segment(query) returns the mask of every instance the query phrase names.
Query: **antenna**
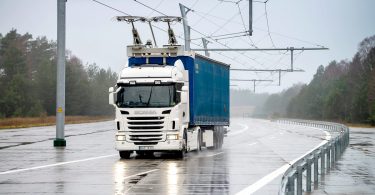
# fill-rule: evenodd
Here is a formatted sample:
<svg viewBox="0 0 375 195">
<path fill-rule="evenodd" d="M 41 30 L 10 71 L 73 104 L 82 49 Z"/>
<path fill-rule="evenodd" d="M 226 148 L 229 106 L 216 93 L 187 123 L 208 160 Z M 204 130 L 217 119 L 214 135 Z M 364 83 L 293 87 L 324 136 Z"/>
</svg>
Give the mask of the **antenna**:
<svg viewBox="0 0 375 195">
<path fill-rule="evenodd" d="M 135 45 L 142 45 L 142 41 L 141 40 L 138 32 L 134 25 L 134 22 L 139 21 L 144 22 L 148 21 L 145 17 L 137 16 L 117 16 L 116 18 L 118 22 L 123 21 L 124 21 L 128 23 L 131 23 L 132 25 L 133 43 Z"/>
<path fill-rule="evenodd" d="M 173 29 L 171 27 L 171 22 L 181 22 L 182 18 L 181 17 L 169 16 L 161 16 L 159 17 L 155 17 L 151 18 L 152 21 L 157 22 L 161 21 L 162 22 L 166 22 L 168 25 L 168 34 L 169 38 L 168 43 L 170 45 L 177 45 L 177 40 L 174 33 Z"/>
</svg>

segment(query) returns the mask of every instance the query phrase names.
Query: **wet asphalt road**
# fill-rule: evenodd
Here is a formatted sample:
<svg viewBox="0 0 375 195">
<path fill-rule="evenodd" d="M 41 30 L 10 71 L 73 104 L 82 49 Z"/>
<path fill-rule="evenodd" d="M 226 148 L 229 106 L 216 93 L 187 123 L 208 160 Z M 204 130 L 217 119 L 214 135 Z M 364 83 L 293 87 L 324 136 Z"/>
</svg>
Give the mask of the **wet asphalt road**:
<svg viewBox="0 0 375 195">
<path fill-rule="evenodd" d="M 314 195 L 326 194 L 333 195 L 349 194 L 374 195 L 375 193 L 375 128 L 350 128 L 350 145 L 345 151 L 342 157 L 336 164 L 330 172 L 330 174 L 326 175 L 324 179 L 321 183 L 318 190 L 311 193 Z"/>
<path fill-rule="evenodd" d="M 112 121 L 106 122 L 71 125 L 66 125 L 66 133 L 67 147 L 64 149 L 52 147 L 55 134 L 55 126 L 0 131 L 0 194 L 148 194 L 234 194 L 244 192 L 255 192 L 255 194 L 277 194 L 281 180 L 280 167 L 301 156 L 322 142 L 326 135 L 323 131 L 314 128 L 279 124 L 264 120 L 238 118 L 231 120 L 230 132 L 224 141 L 223 149 L 217 150 L 210 150 L 204 149 L 200 152 L 191 152 L 182 160 L 170 154 L 158 153 L 150 157 L 132 155 L 131 159 L 121 160 L 114 148 L 114 140 L 115 126 Z"/>
</svg>

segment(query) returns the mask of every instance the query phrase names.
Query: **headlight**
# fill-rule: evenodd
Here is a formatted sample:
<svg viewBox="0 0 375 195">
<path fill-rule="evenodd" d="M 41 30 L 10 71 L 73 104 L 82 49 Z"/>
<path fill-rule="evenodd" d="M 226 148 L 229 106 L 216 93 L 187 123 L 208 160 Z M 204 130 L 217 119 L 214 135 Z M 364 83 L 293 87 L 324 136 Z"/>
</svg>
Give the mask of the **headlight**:
<svg viewBox="0 0 375 195">
<path fill-rule="evenodd" d="M 178 140 L 179 137 L 178 134 L 168 134 L 167 136 L 167 140 Z"/>
<path fill-rule="evenodd" d="M 116 136 L 116 140 L 119 141 L 125 141 L 125 136 L 121 135 L 117 135 L 119 136 Z"/>
</svg>

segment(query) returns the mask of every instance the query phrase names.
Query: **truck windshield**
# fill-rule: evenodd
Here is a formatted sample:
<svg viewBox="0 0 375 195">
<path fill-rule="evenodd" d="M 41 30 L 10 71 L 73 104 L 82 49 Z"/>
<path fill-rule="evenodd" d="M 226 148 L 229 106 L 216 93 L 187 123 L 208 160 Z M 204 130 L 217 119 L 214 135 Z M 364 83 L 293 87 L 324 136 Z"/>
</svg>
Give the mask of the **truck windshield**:
<svg viewBox="0 0 375 195">
<path fill-rule="evenodd" d="M 145 107 L 171 107 L 177 104 L 176 92 L 175 85 L 142 85 L 126 86 L 122 86 L 120 90 L 117 95 L 117 101 L 116 103 L 118 107 L 122 108 Z"/>
</svg>

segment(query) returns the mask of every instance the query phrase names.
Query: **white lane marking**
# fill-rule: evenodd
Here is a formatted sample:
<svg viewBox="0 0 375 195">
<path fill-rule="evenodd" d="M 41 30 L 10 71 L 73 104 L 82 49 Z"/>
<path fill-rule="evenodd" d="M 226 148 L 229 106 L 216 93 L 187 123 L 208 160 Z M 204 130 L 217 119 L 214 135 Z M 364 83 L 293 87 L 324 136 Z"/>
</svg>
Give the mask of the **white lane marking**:
<svg viewBox="0 0 375 195">
<path fill-rule="evenodd" d="M 145 174 L 157 171 L 160 169 L 152 169 L 154 170 L 150 170 L 145 172 L 139 173 L 125 177 L 122 179 L 127 179 L 133 177 Z"/>
<path fill-rule="evenodd" d="M 248 127 L 247 125 L 238 123 L 238 125 L 242 126 L 242 129 L 232 132 L 231 130 L 229 133 L 226 134 L 229 136 L 231 136 L 243 133 L 245 131 L 249 128 Z"/>
<path fill-rule="evenodd" d="M 279 168 L 263 177 L 259 180 L 246 188 L 235 194 L 238 195 L 242 195 L 242 194 L 246 195 L 254 193 L 258 190 L 263 187 L 270 182 L 280 175 L 284 173 L 291 165 L 300 159 L 304 156 L 315 150 L 326 143 L 331 139 L 331 135 L 329 132 L 322 130 L 325 132 L 326 136 L 326 140 L 322 141 L 319 145 L 302 155 L 300 157 L 293 160 Z"/>
<path fill-rule="evenodd" d="M 247 144 L 250 146 L 256 145 L 257 143 L 258 142 L 254 142 L 254 143 Z"/>
<path fill-rule="evenodd" d="M 207 157 L 211 157 L 222 154 L 225 152 L 220 152 L 218 153 L 210 155 L 205 156 Z"/>
<path fill-rule="evenodd" d="M 63 162 L 52 164 L 40 166 L 33 167 L 21 169 L 12 170 L 3 172 L 0 172 L 0 175 L 2 175 L 14 173 L 27 171 L 41 169 L 51 167 L 58 166 L 75 163 L 89 161 L 94 160 L 111 157 L 119 155 L 117 154 L 111 154 L 113 155 L 108 155 L 96 157 L 89 158 L 78 160 Z"/>
</svg>

